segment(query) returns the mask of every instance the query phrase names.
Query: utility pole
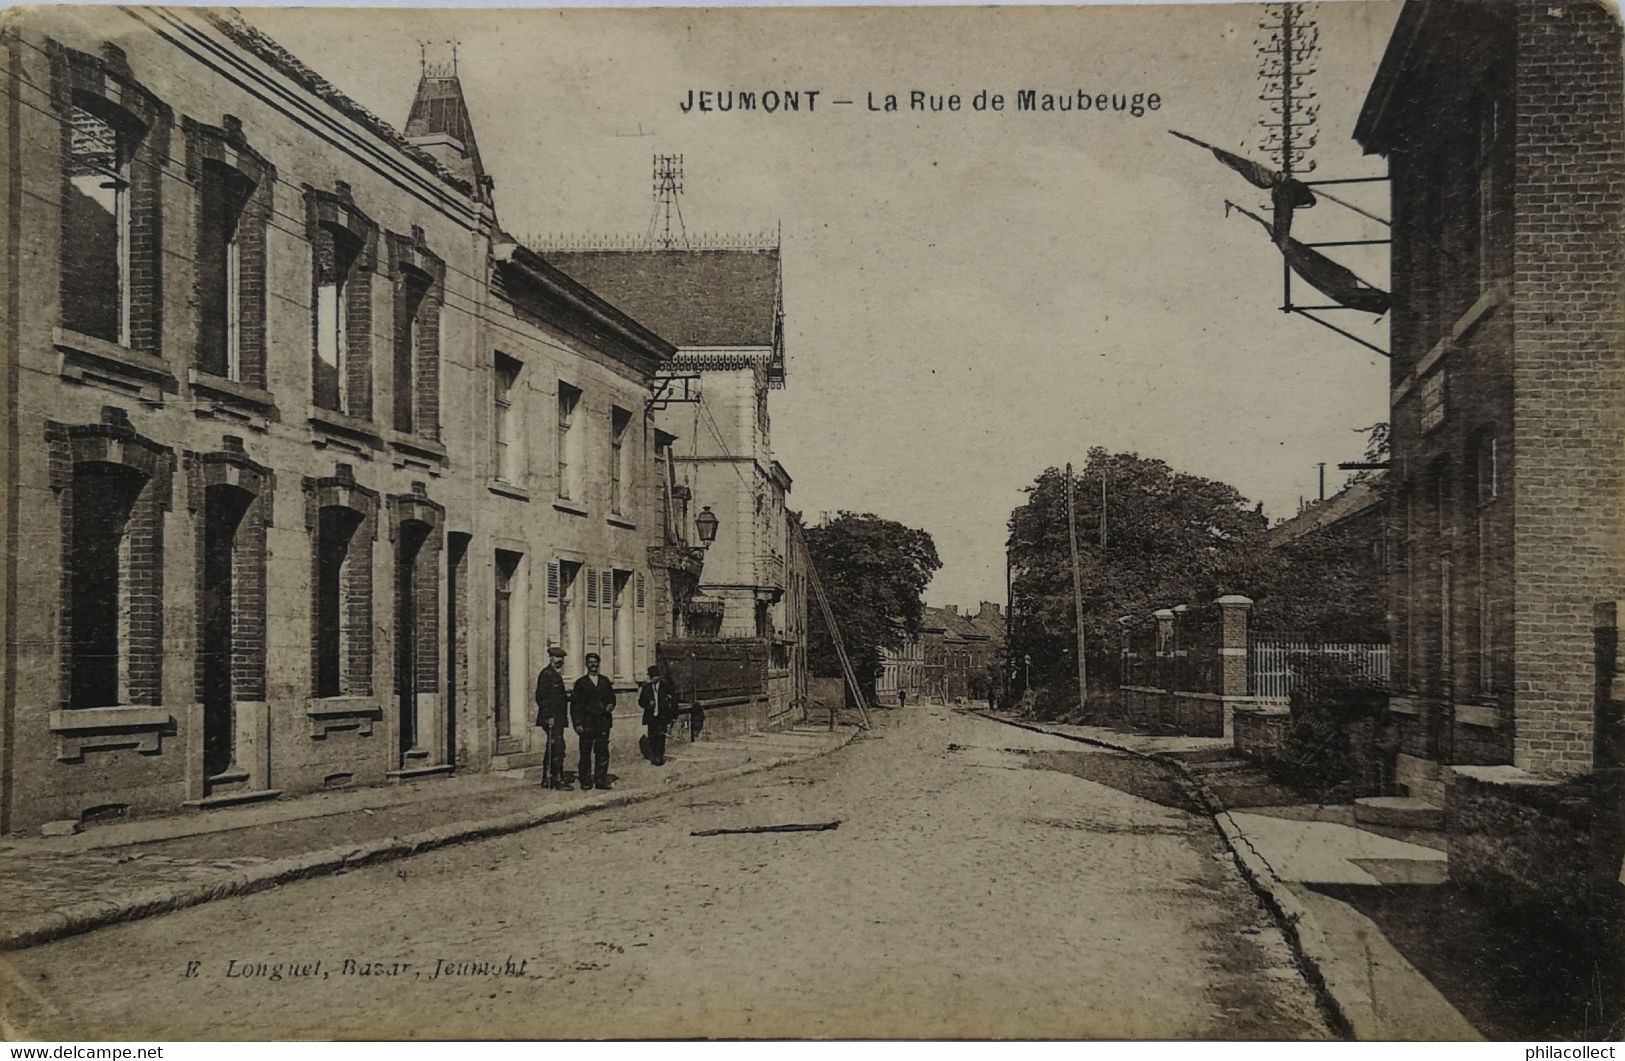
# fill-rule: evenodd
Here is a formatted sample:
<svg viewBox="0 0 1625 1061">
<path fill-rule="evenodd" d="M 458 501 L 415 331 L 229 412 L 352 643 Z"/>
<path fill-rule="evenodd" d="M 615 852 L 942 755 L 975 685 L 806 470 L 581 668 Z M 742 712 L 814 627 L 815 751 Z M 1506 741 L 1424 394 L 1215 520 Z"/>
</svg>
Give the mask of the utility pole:
<svg viewBox="0 0 1625 1061">
<path fill-rule="evenodd" d="M 1077 679 L 1081 709 L 1086 703 L 1086 669 L 1084 616 L 1081 591 L 1081 576 L 1076 525 L 1075 490 L 1072 465 L 1068 463 L 1066 467 L 1066 501 L 1072 572 L 1073 594 L 1076 623 Z"/>
<path fill-rule="evenodd" d="M 1325 476 L 1326 462 L 1320 462 L 1317 464 L 1319 477 L 1318 492 L 1319 501 L 1324 502 L 1326 498 L 1325 483 Z"/>
</svg>

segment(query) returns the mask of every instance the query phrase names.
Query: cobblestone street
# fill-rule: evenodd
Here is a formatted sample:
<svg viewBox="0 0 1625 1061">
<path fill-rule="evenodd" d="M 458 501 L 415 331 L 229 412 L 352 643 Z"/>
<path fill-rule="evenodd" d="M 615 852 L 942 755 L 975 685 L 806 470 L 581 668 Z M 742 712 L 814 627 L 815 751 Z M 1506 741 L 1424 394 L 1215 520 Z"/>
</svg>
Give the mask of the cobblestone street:
<svg viewBox="0 0 1625 1061">
<path fill-rule="evenodd" d="M 127 924 L 9 955 L 14 972 L 54 1013 L 38 1034 L 81 1038 L 787 1036 L 1327 1037 L 1328 1030 L 1284 940 L 1240 877 L 1210 823 L 1153 764 L 932 706 L 880 713 L 874 734 L 820 759 L 493 839 Z M 691 831 L 840 819 L 835 831 L 692 836 Z"/>
</svg>

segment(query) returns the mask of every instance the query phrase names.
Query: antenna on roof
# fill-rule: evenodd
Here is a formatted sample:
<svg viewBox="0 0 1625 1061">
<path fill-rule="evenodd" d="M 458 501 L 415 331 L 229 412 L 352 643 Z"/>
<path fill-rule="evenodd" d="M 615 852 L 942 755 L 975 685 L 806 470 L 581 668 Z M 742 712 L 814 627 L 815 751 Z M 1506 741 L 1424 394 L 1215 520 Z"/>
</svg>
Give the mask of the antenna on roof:
<svg viewBox="0 0 1625 1061">
<path fill-rule="evenodd" d="M 679 202 L 683 179 L 683 155 L 657 155 L 653 156 L 653 195 L 655 204 L 648 231 L 648 243 L 664 250 L 679 245 L 688 250 L 689 244 Z M 672 231 L 674 215 L 676 220 L 676 231 Z"/>
</svg>

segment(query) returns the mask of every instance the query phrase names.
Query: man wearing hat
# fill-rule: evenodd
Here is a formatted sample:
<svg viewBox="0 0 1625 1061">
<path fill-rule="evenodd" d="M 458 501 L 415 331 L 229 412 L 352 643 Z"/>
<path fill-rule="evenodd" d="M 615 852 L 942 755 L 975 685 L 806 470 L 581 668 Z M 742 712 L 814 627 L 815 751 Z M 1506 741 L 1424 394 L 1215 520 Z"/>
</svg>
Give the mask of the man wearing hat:
<svg viewBox="0 0 1625 1061">
<path fill-rule="evenodd" d="M 575 681 L 570 702 L 570 718 L 579 743 L 578 777 L 582 789 L 609 788 L 608 771 L 609 746 L 615 696 L 610 680 L 599 673 L 600 656 L 596 653 L 588 653 L 585 657 L 587 672 Z"/>
<path fill-rule="evenodd" d="M 678 688 L 674 682 L 661 676 L 661 669 L 657 666 L 649 666 L 648 671 L 649 679 L 640 692 L 639 703 L 642 709 L 642 720 L 647 728 L 650 761 L 657 766 L 663 765 L 667 730 L 678 714 Z"/>
<path fill-rule="evenodd" d="M 544 788 L 564 788 L 563 767 L 565 752 L 564 731 L 567 719 L 568 699 L 562 675 L 562 668 L 566 653 L 560 646 L 553 645 L 548 648 L 549 661 L 538 676 L 535 692 L 537 709 L 536 725 L 546 730 L 546 744 L 541 782 Z"/>
</svg>

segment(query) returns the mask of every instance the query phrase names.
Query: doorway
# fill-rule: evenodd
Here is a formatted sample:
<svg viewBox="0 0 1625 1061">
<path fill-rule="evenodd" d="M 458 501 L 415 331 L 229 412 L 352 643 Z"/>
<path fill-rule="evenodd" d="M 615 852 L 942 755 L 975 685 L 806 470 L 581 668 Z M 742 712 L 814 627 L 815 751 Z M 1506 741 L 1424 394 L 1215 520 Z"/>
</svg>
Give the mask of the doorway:
<svg viewBox="0 0 1625 1061">
<path fill-rule="evenodd" d="M 419 573 L 420 556 L 431 529 L 428 524 L 415 520 L 405 520 L 400 524 L 396 573 L 396 638 L 395 679 L 400 762 L 403 767 L 426 757 L 427 752 L 419 746 L 418 687 L 420 626 Z"/>
<path fill-rule="evenodd" d="M 235 746 L 233 659 L 237 645 L 235 636 L 237 603 L 235 571 L 238 531 L 254 496 L 234 486 L 215 486 L 206 491 L 202 546 L 201 591 L 203 609 L 200 644 L 203 721 L 202 746 L 205 796 L 218 785 L 242 779 L 234 772 Z"/>
</svg>

